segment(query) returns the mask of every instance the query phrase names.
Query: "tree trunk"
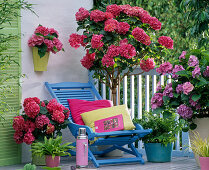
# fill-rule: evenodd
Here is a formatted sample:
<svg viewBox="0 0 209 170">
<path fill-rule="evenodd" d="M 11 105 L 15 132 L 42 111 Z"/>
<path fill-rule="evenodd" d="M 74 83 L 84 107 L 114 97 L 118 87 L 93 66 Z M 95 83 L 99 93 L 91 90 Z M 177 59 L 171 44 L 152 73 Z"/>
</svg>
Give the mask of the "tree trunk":
<svg viewBox="0 0 209 170">
<path fill-rule="evenodd" d="M 117 88 L 116 87 L 112 89 L 112 97 L 113 105 L 116 106 L 117 105 L 116 101 L 117 102 L 116 96 L 117 98 L 116 91 L 117 93 Z"/>
</svg>

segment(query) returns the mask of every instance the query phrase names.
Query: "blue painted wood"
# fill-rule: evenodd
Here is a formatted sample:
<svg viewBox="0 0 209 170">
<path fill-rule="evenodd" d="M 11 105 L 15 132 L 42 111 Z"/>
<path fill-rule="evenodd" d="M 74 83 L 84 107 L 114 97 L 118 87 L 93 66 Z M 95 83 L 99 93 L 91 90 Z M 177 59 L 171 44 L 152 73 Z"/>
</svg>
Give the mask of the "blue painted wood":
<svg viewBox="0 0 209 170">
<path fill-rule="evenodd" d="M 144 164 L 144 161 L 141 155 L 134 146 L 133 143 L 140 138 L 150 133 L 153 130 L 149 129 L 144 130 L 142 126 L 136 123 L 136 130 L 113 131 L 113 132 L 98 133 L 94 132 L 89 126 L 75 124 L 71 115 L 69 117 L 70 124 L 69 122 L 68 126 L 72 134 L 75 138 L 77 137 L 79 128 L 86 128 L 87 135 L 89 140 L 95 142 L 90 142 L 89 146 L 107 145 L 111 145 L 113 146 L 108 148 L 94 153 L 101 155 L 112 151 L 118 149 L 130 154 L 131 154 L 137 157 L 135 158 L 109 159 L 101 160 L 97 160 L 90 149 L 88 153 L 89 155 L 89 160 L 91 160 L 95 166 L 95 167 L 99 167 L 101 165 L 106 164 L 127 163 L 136 162 Z M 81 99 L 91 101 L 98 100 L 102 100 L 102 98 L 94 86 L 91 82 L 86 83 L 74 82 L 69 82 L 55 83 L 51 84 L 45 81 L 45 86 L 53 98 L 56 98 L 58 102 L 62 104 L 66 107 L 70 109 L 68 104 L 67 99 Z M 123 146 L 128 144 L 131 148 L 131 151 L 123 147 Z M 69 152 L 74 155 L 75 154 L 74 150 Z M 72 144 L 76 145 L 75 143 Z"/>
</svg>

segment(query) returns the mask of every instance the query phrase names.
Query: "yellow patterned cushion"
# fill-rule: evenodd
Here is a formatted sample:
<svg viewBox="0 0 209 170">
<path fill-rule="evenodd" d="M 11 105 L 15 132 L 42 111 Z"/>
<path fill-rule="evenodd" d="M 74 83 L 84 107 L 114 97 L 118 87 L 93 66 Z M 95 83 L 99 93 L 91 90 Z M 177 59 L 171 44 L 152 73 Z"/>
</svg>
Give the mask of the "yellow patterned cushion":
<svg viewBox="0 0 209 170">
<path fill-rule="evenodd" d="M 94 122 L 98 120 L 104 119 L 110 117 L 122 114 L 123 115 L 124 129 L 125 130 L 131 130 L 135 129 L 135 127 L 130 117 L 129 112 L 126 105 L 120 105 L 116 106 L 105 108 L 95 110 L 87 112 L 81 114 L 83 120 L 85 124 L 86 125 L 90 127 L 95 131 L 95 126 Z"/>
</svg>

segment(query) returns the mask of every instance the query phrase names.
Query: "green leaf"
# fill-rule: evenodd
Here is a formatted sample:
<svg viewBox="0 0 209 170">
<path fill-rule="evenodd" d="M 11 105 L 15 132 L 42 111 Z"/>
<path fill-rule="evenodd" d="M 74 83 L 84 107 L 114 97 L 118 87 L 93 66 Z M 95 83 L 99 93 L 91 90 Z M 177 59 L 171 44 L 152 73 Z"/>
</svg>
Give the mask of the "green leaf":
<svg viewBox="0 0 209 170">
<path fill-rule="evenodd" d="M 177 101 L 173 101 L 169 104 L 172 106 L 179 106 L 179 102 Z"/>
<path fill-rule="evenodd" d="M 189 97 L 189 96 L 185 94 L 181 94 L 181 99 L 184 101 L 188 101 Z"/>
<path fill-rule="evenodd" d="M 196 129 L 197 125 L 195 123 L 191 123 L 189 126 L 191 130 L 192 130 Z"/>
<path fill-rule="evenodd" d="M 201 94 L 194 94 L 196 95 L 192 95 L 192 100 L 195 101 L 199 100 L 201 98 Z"/>
<path fill-rule="evenodd" d="M 197 84 L 197 88 L 199 86 L 203 86 L 208 84 L 208 81 L 206 80 L 202 77 L 201 76 L 199 80 L 201 81 Z"/>
<path fill-rule="evenodd" d="M 189 131 L 189 127 L 183 127 L 182 130 L 184 132 L 188 132 Z"/>
<path fill-rule="evenodd" d="M 154 109 L 153 112 L 155 114 L 159 114 L 163 111 L 165 110 L 162 108 L 156 108 L 158 109 Z"/>
<path fill-rule="evenodd" d="M 42 43 L 42 45 L 38 46 L 37 45 L 38 51 L 38 53 L 41 59 L 44 55 L 45 55 L 47 51 L 47 47 L 46 44 Z"/>
<path fill-rule="evenodd" d="M 90 54 L 94 53 L 94 49 L 92 48 L 90 48 L 89 51 Z"/>
<path fill-rule="evenodd" d="M 113 39 L 112 38 L 111 36 L 110 36 L 105 36 L 105 37 L 108 41 Z"/>
<path fill-rule="evenodd" d="M 187 77 L 189 77 L 190 74 L 191 73 L 185 70 L 181 70 L 183 71 L 179 71 L 174 74 Z"/>
<path fill-rule="evenodd" d="M 48 109 L 47 111 L 46 107 L 42 107 L 41 105 L 40 109 L 40 113 L 43 114 L 44 114 L 48 113 Z"/>
<path fill-rule="evenodd" d="M 169 102 L 170 98 L 167 96 L 163 96 L 163 100 L 165 103 Z"/>
<path fill-rule="evenodd" d="M 180 94 L 176 93 L 173 93 L 173 96 L 176 98 L 178 98 Z"/>
</svg>

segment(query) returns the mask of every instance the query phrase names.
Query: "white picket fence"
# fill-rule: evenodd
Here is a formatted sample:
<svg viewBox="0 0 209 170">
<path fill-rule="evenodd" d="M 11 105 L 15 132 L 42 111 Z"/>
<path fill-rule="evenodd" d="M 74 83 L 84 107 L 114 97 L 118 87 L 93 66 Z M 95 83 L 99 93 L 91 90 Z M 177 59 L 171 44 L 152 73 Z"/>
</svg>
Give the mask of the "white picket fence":
<svg viewBox="0 0 209 170">
<path fill-rule="evenodd" d="M 163 85 L 172 81 L 171 80 L 169 76 L 168 78 L 169 78 L 166 83 L 165 76 L 161 76 L 155 71 L 157 70 L 151 70 L 150 72 L 146 72 L 140 75 L 136 75 L 136 73 L 141 72 L 141 68 L 138 68 L 129 77 L 126 76 L 123 81 L 123 82 L 119 83 L 122 88 L 118 88 L 117 91 L 117 95 L 121 95 L 118 97 L 123 100 L 121 102 L 117 100 L 117 104 L 126 104 L 128 107 L 129 105 L 130 115 L 132 119 L 136 117 L 140 119 L 142 116 L 144 111 L 151 111 L 150 103 L 152 95 L 156 92 L 157 82 L 160 81 L 162 86 Z M 193 156 L 193 153 L 189 150 L 187 149 L 189 145 L 189 140 L 188 133 L 182 132 L 176 135 L 177 139 L 177 140 L 174 145 L 173 156 Z M 100 93 L 103 99 L 107 99 L 111 100 L 111 91 L 107 88 L 105 84 L 99 83 L 99 81 L 92 78 L 92 72 L 90 72 L 89 75 L 89 82 L 90 80 L 94 84 L 96 88 Z M 143 145 L 140 141 L 138 146 L 144 153 L 143 149 Z M 129 93 L 127 92 L 130 91 Z"/>
</svg>

